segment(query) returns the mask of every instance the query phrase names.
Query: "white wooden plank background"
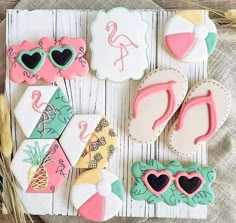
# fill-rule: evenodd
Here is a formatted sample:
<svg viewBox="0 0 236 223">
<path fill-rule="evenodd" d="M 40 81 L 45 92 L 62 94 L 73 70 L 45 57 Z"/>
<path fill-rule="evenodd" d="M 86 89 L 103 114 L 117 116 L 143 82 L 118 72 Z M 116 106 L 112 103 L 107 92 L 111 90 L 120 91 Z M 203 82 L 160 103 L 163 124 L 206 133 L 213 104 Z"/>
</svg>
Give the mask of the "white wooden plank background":
<svg viewBox="0 0 236 223">
<path fill-rule="evenodd" d="M 172 124 L 175 117 L 170 121 L 163 133 L 156 142 L 150 145 L 140 145 L 130 140 L 127 134 L 128 121 L 130 117 L 132 101 L 140 81 L 129 81 L 121 83 L 114 83 L 107 81 L 102 81 L 95 78 L 95 73 L 91 71 L 86 77 L 77 77 L 70 81 L 62 79 L 58 80 L 56 84 L 61 87 L 69 99 L 74 109 L 74 112 L 83 114 L 90 113 L 101 113 L 105 114 L 119 136 L 120 144 L 115 154 L 108 165 L 108 169 L 117 174 L 124 183 L 126 194 L 126 198 L 122 209 L 119 213 L 118 216 L 151 217 L 207 218 L 207 207 L 199 205 L 193 208 L 181 203 L 175 207 L 171 207 L 161 202 L 156 205 L 149 205 L 144 201 L 138 201 L 132 200 L 129 192 L 134 182 L 130 169 L 133 162 L 138 161 L 147 161 L 150 159 L 156 159 L 163 163 L 166 163 L 171 160 L 178 160 L 184 163 L 191 161 L 196 161 L 202 164 L 207 164 L 207 146 L 203 145 L 201 149 L 191 157 L 187 158 L 182 158 L 167 148 L 166 141 L 168 130 Z M 95 17 L 96 11 L 74 10 L 37 10 L 33 11 L 19 10 L 8 10 L 7 15 L 7 32 L 6 43 L 7 47 L 13 44 L 19 44 L 24 40 L 36 41 L 42 37 L 47 36 L 55 39 L 67 35 L 73 37 L 79 36 L 85 39 L 88 45 L 91 40 L 90 29 L 90 25 Z M 166 22 L 176 11 L 160 11 L 142 10 L 141 12 L 144 20 L 148 22 L 149 26 L 147 34 L 149 66 L 147 72 L 158 67 L 171 67 L 176 68 L 184 72 L 188 75 L 190 86 L 198 80 L 202 79 L 207 77 L 207 60 L 201 62 L 188 64 L 177 61 L 168 55 L 165 49 L 163 42 L 163 32 Z M 52 195 L 45 194 L 43 195 L 27 194 L 20 191 L 22 199 L 28 211 L 33 214 L 77 215 L 76 211 L 73 207 L 70 201 L 70 191 L 71 185 L 78 175 L 80 170 L 73 169 L 56 194 Z M 24 84 L 16 84 L 10 81 L 8 76 L 9 68 L 9 64 L 7 60 L 7 70 L 6 87 L 11 110 L 11 123 L 14 146 L 14 154 L 17 148 L 23 140 L 24 136 L 14 117 L 13 111 L 22 94 L 27 86 Z M 91 53 L 89 47 L 85 57 L 90 61 Z M 207 13 L 205 10 L 201 13 Z"/>
</svg>

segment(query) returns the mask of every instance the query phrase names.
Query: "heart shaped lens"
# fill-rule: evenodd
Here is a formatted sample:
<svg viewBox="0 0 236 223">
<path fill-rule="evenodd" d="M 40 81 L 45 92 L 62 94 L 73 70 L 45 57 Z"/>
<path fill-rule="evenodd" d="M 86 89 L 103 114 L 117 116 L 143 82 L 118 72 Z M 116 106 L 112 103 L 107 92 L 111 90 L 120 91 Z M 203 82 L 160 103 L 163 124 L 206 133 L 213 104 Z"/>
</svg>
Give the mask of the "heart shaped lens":
<svg viewBox="0 0 236 223">
<path fill-rule="evenodd" d="M 37 52 L 35 52 L 35 53 L 31 55 L 25 54 L 22 55 L 22 61 L 28 68 L 33 69 L 37 66 L 41 59 L 41 55 Z"/>
<path fill-rule="evenodd" d="M 170 172 L 166 170 L 162 170 L 158 171 L 154 170 L 149 170 L 143 175 L 142 179 L 145 185 L 150 192 L 158 196 L 165 192 L 168 188 L 172 180 L 172 176 Z"/>
<path fill-rule="evenodd" d="M 201 174 L 197 172 L 185 173 L 187 172 L 179 172 L 175 177 L 175 184 L 177 189 L 184 194 L 189 197 L 189 196 L 193 196 L 195 194 L 199 191 L 200 191 L 205 181 Z"/>
<path fill-rule="evenodd" d="M 165 175 L 162 175 L 158 176 L 158 177 L 153 174 L 150 174 L 147 178 L 147 180 L 149 184 L 154 190 L 159 192 L 167 185 L 169 181 L 169 177 Z"/>
<path fill-rule="evenodd" d="M 35 49 L 31 51 L 29 51 L 25 50 L 20 52 L 20 53 L 17 58 L 17 60 L 23 68 L 33 73 L 37 72 L 42 66 L 44 62 L 45 58 L 45 53 L 40 49 Z"/>
<path fill-rule="evenodd" d="M 73 62 L 76 56 L 76 53 L 74 49 L 70 46 L 66 46 L 61 48 L 57 47 L 54 47 L 50 50 L 49 55 L 50 60 L 53 64 L 56 67 L 63 70 L 67 69 Z"/>
<path fill-rule="evenodd" d="M 183 190 L 187 192 L 189 194 L 190 194 L 197 190 L 201 184 L 201 180 L 197 177 L 194 177 L 190 179 L 184 176 L 181 176 L 178 181 L 179 181 L 179 185 L 181 186 Z"/>
</svg>

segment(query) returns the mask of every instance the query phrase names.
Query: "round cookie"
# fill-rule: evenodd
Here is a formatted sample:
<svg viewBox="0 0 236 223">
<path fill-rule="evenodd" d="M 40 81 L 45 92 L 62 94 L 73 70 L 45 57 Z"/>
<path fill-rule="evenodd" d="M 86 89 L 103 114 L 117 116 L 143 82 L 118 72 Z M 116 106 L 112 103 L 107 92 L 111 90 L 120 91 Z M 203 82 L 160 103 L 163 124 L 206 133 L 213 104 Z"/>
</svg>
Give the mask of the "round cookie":
<svg viewBox="0 0 236 223">
<path fill-rule="evenodd" d="M 122 206 L 124 198 L 124 188 L 122 183 L 120 179 L 108 170 L 104 169 L 94 169 L 83 172 L 78 178 L 73 186 L 71 192 L 71 200 L 74 206 L 77 210 L 80 215 L 86 219 L 98 222 L 107 220 L 111 218 L 116 215 Z"/>
<path fill-rule="evenodd" d="M 212 20 L 207 16 L 202 13 L 204 12 L 187 10 L 176 14 L 167 22 L 164 35 L 165 43 L 167 49 L 173 57 L 184 62 L 194 62 L 203 60 L 207 58 L 214 50 L 216 46 L 217 40 L 217 32 L 216 27 Z"/>
</svg>

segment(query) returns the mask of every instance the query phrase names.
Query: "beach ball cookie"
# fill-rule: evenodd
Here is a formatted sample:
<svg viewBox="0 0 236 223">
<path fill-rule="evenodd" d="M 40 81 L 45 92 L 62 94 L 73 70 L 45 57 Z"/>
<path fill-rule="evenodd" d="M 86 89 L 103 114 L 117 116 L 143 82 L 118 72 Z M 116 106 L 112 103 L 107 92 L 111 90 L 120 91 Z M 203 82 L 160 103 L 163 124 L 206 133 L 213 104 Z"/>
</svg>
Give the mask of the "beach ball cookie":
<svg viewBox="0 0 236 223">
<path fill-rule="evenodd" d="M 51 193 L 56 192 L 58 188 L 63 181 L 67 176 L 71 167 L 71 166 L 67 158 L 57 140 L 53 139 L 25 139 L 18 149 L 12 161 L 11 165 L 11 169 L 19 184 L 24 191 L 28 193 Z"/>
<path fill-rule="evenodd" d="M 78 115 L 74 115 L 63 133 L 60 138 L 60 142 L 66 154 L 72 165 L 77 168 L 104 168 L 107 164 L 115 151 L 118 142 L 118 138 L 116 134 L 107 119 L 103 115 L 99 114 L 80 114 Z"/>
<path fill-rule="evenodd" d="M 92 41 L 90 45 L 92 53 L 91 67 L 96 73 L 97 79 L 107 79 L 114 82 L 119 82 L 131 79 L 137 80 L 142 78 L 145 70 L 148 66 L 148 60 L 146 52 L 148 45 L 146 41 L 146 33 L 149 25 L 143 20 L 140 12 L 136 10 L 129 10 L 125 8 L 114 8 L 106 12 L 104 11 L 98 11 L 96 18 L 91 25 Z"/>
<path fill-rule="evenodd" d="M 55 41 L 55 40 L 48 37 L 43 37 L 36 43 L 26 40 L 21 43 L 23 44 L 10 46 L 7 52 L 8 57 L 10 62 L 10 70 L 9 75 L 11 80 L 17 83 L 25 82 L 30 85 L 34 84 L 37 80 L 42 79 L 49 83 L 55 82 L 58 77 L 62 77 L 66 79 L 71 79 L 75 76 L 82 76 L 87 74 L 89 70 L 88 62 L 84 59 L 84 55 L 86 51 L 86 45 L 85 41 L 81 38 L 71 38 L 65 36 Z"/>
<path fill-rule="evenodd" d="M 72 187 L 71 194 L 71 200 L 74 206 L 80 215 L 84 218 L 89 220 L 98 222 L 107 220 L 111 218 L 116 215 L 121 208 L 124 198 L 124 188 L 122 183 L 120 179 L 111 172 L 105 169 L 93 169 L 84 172 L 79 176 Z"/>
<path fill-rule="evenodd" d="M 208 58 L 208 57 L 214 50 L 216 46 L 217 40 L 217 32 L 216 27 L 212 20 L 208 16 L 203 14 L 201 11 L 187 10 L 178 13 L 171 18 L 167 23 L 165 28 L 165 32 L 164 36 L 166 48 L 173 57 L 184 62 L 194 62 L 203 60 Z"/>
<path fill-rule="evenodd" d="M 69 121 L 73 114 L 73 110 L 68 100 L 62 91 L 60 87 L 54 86 L 29 86 L 25 91 L 23 95 L 17 105 L 14 111 L 16 119 L 21 127 L 24 134 L 27 138 L 59 138 L 59 137 Z"/>
</svg>

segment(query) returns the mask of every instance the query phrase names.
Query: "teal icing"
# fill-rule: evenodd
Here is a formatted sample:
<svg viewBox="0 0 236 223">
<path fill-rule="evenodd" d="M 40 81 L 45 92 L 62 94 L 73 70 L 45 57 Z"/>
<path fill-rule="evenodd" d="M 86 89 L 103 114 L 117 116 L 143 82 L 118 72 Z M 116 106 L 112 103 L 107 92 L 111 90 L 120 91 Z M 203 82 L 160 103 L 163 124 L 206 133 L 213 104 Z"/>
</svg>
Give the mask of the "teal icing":
<svg viewBox="0 0 236 223">
<path fill-rule="evenodd" d="M 211 203 L 214 199 L 214 194 L 211 188 L 211 183 L 215 180 L 216 174 L 214 170 L 210 167 L 202 167 L 197 163 L 192 163 L 186 166 L 182 166 L 179 162 L 175 161 L 171 161 L 165 166 L 155 160 L 150 160 L 148 163 L 136 162 L 132 165 L 131 170 L 132 174 L 135 178 L 135 182 L 130 191 L 131 197 L 135 200 L 146 200 L 150 204 L 155 204 L 162 201 L 171 206 L 175 206 L 181 202 L 185 203 L 190 206 L 194 207 L 198 204 L 207 205 Z M 201 174 L 205 181 L 199 192 L 192 196 L 187 196 L 178 190 L 177 189 L 173 180 L 168 189 L 162 194 L 158 196 L 155 195 L 150 192 L 145 185 L 141 177 L 149 170 L 154 170 L 159 171 L 164 169 L 170 171 L 174 177 L 178 172 L 187 172 L 185 173 L 197 172 Z"/>
<path fill-rule="evenodd" d="M 47 55 L 47 53 L 45 53 L 42 49 L 38 48 L 35 49 L 30 51 L 31 50 L 22 50 L 17 57 L 17 60 L 20 65 L 25 69 L 31 72 L 31 73 L 35 73 L 39 70 L 40 70 L 44 63 L 45 59 Z M 22 58 L 23 55 L 26 54 L 30 56 L 31 56 L 35 53 L 39 53 L 41 55 L 41 59 L 37 65 L 32 69 L 28 67 L 23 63 Z"/>
<path fill-rule="evenodd" d="M 63 93 L 60 87 L 59 89 L 59 86 L 51 98 L 49 102 L 54 108 L 56 112 L 56 114 L 52 113 L 53 112 L 49 113 L 51 119 L 47 121 L 46 124 L 45 132 L 43 134 L 42 130 L 43 130 L 42 125 L 40 125 L 44 117 L 43 114 L 41 116 L 31 134 L 29 138 L 33 138 L 35 139 L 40 138 L 55 139 L 59 138 L 61 134 L 65 128 L 72 117 L 73 115 L 73 110 L 68 100 Z M 49 108 L 48 106 L 44 109 L 46 110 Z"/>
<path fill-rule="evenodd" d="M 209 55 L 213 52 L 216 47 L 217 39 L 217 34 L 215 33 L 209 32 L 208 35 L 205 40 L 206 42 L 208 53 Z"/>
<path fill-rule="evenodd" d="M 120 179 L 116 180 L 116 181 L 112 183 L 111 188 L 112 186 L 112 193 L 116 194 L 123 202 L 124 198 L 124 188 L 122 182 L 121 183 Z"/>
<path fill-rule="evenodd" d="M 74 48 L 68 45 L 67 46 L 61 47 L 55 47 L 51 48 L 51 49 L 48 54 L 50 60 L 54 66 L 62 70 L 66 70 L 73 62 L 75 59 L 77 54 Z M 60 52 L 62 52 L 67 49 L 70 50 L 72 54 L 72 55 L 68 62 L 63 66 L 60 65 L 55 62 L 52 56 L 52 52 L 56 50 Z"/>
<path fill-rule="evenodd" d="M 69 45 L 65 45 L 67 46 L 59 47 L 52 47 L 49 52 L 44 52 L 42 49 L 38 48 L 31 50 L 22 50 L 17 57 L 17 60 L 20 65 L 25 69 L 32 73 L 35 73 L 40 70 L 43 65 L 45 61 L 45 58 L 48 56 L 50 60 L 54 67 L 56 67 L 62 70 L 66 70 L 72 64 L 76 57 L 77 53 L 73 47 Z M 63 50 L 67 49 L 71 51 L 72 55 L 68 62 L 63 66 L 60 65 L 55 62 L 52 56 L 52 52 L 56 50 L 60 52 L 65 51 Z M 23 63 L 22 58 L 23 55 L 26 54 L 30 56 L 31 56 L 35 53 L 39 53 L 41 56 L 41 58 L 38 64 L 32 69 L 28 67 Z"/>
</svg>

